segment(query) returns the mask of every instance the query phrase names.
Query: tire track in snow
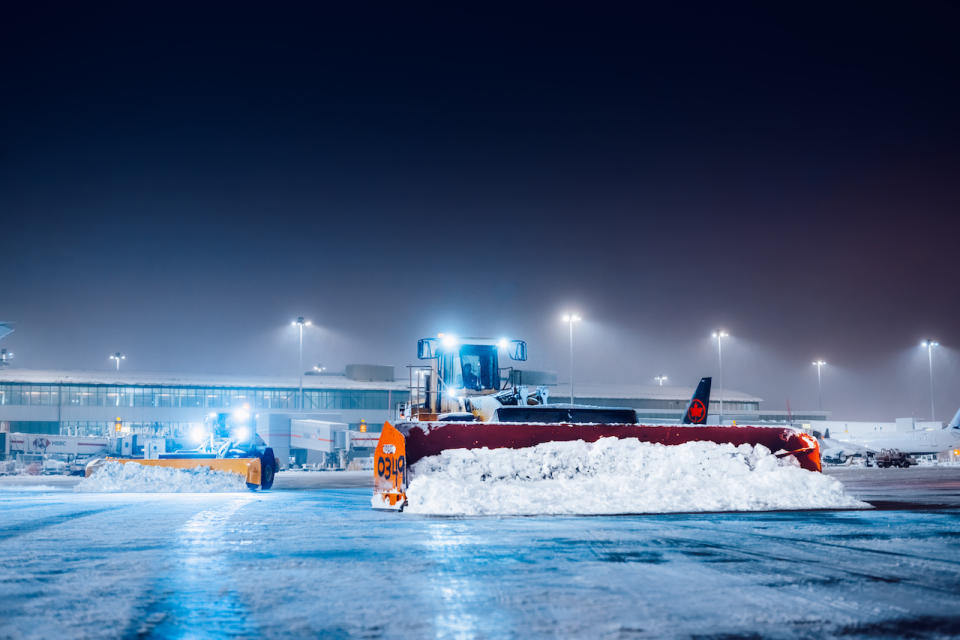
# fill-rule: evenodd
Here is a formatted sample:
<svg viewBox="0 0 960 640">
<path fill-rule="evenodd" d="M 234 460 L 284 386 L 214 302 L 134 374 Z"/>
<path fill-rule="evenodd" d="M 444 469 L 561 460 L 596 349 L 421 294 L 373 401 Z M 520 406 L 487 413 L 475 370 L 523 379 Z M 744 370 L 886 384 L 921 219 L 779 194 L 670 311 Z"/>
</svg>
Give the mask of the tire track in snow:
<svg viewBox="0 0 960 640">
<path fill-rule="evenodd" d="M 898 559 L 907 559 L 922 563 L 953 565 L 960 565 L 960 561 L 943 558 L 937 558 L 880 549 L 873 549 L 865 547 L 800 538 L 766 533 L 749 530 L 742 530 L 737 533 L 768 539 L 791 544 L 801 544 L 824 547 L 832 551 L 841 550 L 886 556 Z M 675 524 L 680 528 L 701 530 L 715 532 L 717 528 L 709 528 L 695 525 Z"/>
<path fill-rule="evenodd" d="M 115 511 L 124 507 L 110 507 L 112 508 L 92 509 L 81 511 L 75 511 L 48 517 L 31 520 L 18 524 L 4 527 L 0 527 L 0 541 L 4 541 L 24 535 L 32 533 L 45 528 L 69 522 L 75 519 L 91 516 L 106 512 Z"/>
<path fill-rule="evenodd" d="M 920 581 L 910 576 L 902 576 L 890 577 L 867 571 L 853 559 L 841 559 L 835 555 L 830 558 L 829 570 L 873 582 L 896 584 L 951 595 L 955 594 L 956 590 L 953 586 L 943 587 Z M 704 548 L 722 550 L 730 554 L 785 563 L 791 566 L 791 572 L 814 580 L 823 578 L 822 564 L 811 564 L 809 569 L 797 562 L 797 558 L 772 552 L 761 552 L 718 542 L 698 539 L 698 543 Z M 782 541 L 794 544 L 808 541 L 788 537 L 768 536 L 754 533 L 756 537 L 782 538 Z M 678 528 L 709 531 L 715 535 L 717 530 L 693 525 L 679 525 Z M 837 545 L 824 545 L 831 546 L 835 549 L 845 549 L 853 551 L 867 551 L 867 550 Z M 752 532 L 741 531 L 747 535 Z M 858 565 L 852 569 L 851 564 Z"/>
<path fill-rule="evenodd" d="M 693 548 L 726 554 L 728 556 L 760 561 L 764 568 L 754 575 L 758 578 L 782 573 L 773 569 L 769 563 L 777 562 L 789 564 L 791 574 L 813 584 L 825 577 L 820 565 L 797 563 L 797 558 L 770 551 L 763 552 L 728 543 L 720 542 L 699 536 L 695 531 L 707 531 L 712 536 L 717 535 L 717 530 L 693 525 L 685 525 L 669 522 L 670 529 L 666 529 L 663 522 L 648 520 L 644 524 L 649 532 L 649 539 L 655 542 L 653 546 L 660 546 L 657 552 L 666 556 L 676 553 L 682 553 L 685 560 L 699 569 L 705 566 L 699 558 L 692 558 L 683 550 Z M 585 531 L 581 537 L 582 547 L 592 553 L 596 561 L 608 562 L 612 547 L 620 547 L 624 544 L 610 537 L 616 532 L 592 533 Z M 855 620 L 861 605 L 857 601 L 828 600 L 812 597 L 800 592 L 793 592 L 789 596 Z M 645 584 L 630 585 L 622 582 L 617 588 L 632 590 L 638 603 L 643 603 L 647 598 Z M 867 574 L 854 572 L 841 567 L 835 567 L 838 571 L 859 577 L 874 578 Z M 746 587 L 764 587 L 762 583 L 746 585 Z M 681 530 L 685 528 L 692 530 L 688 533 Z"/>
<path fill-rule="evenodd" d="M 127 637 L 148 638 L 186 637 L 195 638 L 251 637 L 260 635 L 248 612 L 241 603 L 234 582 L 237 577 L 229 572 L 228 557 L 230 549 L 224 539 L 226 526 L 233 515 L 252 500 L 252 496 L 243 496 L 198 513 L 182 525 L 176 538 L 172 566 L 165 572 L 166 578 L 156 588 L 164 596 L 153 603 Z"/>
</svg>

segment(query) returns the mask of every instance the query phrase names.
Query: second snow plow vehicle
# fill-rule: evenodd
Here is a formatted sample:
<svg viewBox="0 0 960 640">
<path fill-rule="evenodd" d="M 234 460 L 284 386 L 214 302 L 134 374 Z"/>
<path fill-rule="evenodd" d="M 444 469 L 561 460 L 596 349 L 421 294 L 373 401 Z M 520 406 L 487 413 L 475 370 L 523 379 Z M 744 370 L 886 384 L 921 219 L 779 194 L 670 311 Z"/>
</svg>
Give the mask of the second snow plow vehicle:
<svg viewBox="0 0 960 640">
<path fill-rule="evenodd" d="M 511 374 L 502 389 L 498 355 L 505 350 L 512 360 L 526 360 L 526 344 L 520 340 L 458 339 L 441 334 L 438 339 L 422 339 L 419 346 L 419 358 L 433 360 L 431 366 L 422 368 L 417 384 L 411 384 L 411 402 L 404 408 L 397 424 L 385 423 L 374 456 L 374 493 L 371 504 L 376 509 L 401 510 L 405 506 L 410 467 L 420 459 L 451 449 L 502 448 L 525 448 L 552 441 L 577 441 L 594 442 L 602 438 L 635 438 L 643 442 L 676 445 L 696 441 L 764 446 L 780 457 L 793 456 L 804 470 L 821 471 L 819 445 L 814 437 L 792 428 L 706 426 L 711 378 L 702 378 L 679 425 L 640 425 L 634 409 L 595 407 L 570 404 L 547 404 L 547 391 L 541 387 L 531 394 L 526 388 L 514 384 Z"/>
<path fill-rule="evenodd" d="M 267 490 L 272 487 L 276 473 L 279 469 L 274 453 L 254 431 L 248 410 L 242 410 L 232 413 L 218 413 L 210 414 L 202 427 L 198 426 L 188 435 L 197 444 L 195 448 L 160 454 L 155 458 L 136 458 L 108 457 L 93 461 L 87 466 L 85 476 L 91 476 L 101 464 L 108 462 L 183 469 L 194 469 L 202 467 L 215 471 L 241 475 L 250 490 Z"/>
</svg>

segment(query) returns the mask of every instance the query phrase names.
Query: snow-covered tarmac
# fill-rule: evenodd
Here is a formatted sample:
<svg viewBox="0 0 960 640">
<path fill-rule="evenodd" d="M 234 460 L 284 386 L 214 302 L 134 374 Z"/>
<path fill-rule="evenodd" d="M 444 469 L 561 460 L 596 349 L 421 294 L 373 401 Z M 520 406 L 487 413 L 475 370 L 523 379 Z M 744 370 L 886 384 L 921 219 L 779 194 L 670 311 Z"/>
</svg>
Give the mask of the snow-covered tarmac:
<svg viewBox="0 0 960 640">
<path fill-rule="evenodd" d="M 960 560 L 956 552 L 960 527 L 960 469 L 848 469 L 830 472 L 854 495 L 888 507 L 870 511 L 818 511 L 637 516 L 441 518 L 371 511 L 369 506 L 369 473 L 282 474 L 270 493 L 148 494 L 77 493 L 72 480 L 57 478 L 0 478 L 0 638 L 229 637 L 295 638 L 302 637 L 482 637 L 486 638 L 755 636 L 760 637 L 939 637 L 960 635 Z"/>
</svg>

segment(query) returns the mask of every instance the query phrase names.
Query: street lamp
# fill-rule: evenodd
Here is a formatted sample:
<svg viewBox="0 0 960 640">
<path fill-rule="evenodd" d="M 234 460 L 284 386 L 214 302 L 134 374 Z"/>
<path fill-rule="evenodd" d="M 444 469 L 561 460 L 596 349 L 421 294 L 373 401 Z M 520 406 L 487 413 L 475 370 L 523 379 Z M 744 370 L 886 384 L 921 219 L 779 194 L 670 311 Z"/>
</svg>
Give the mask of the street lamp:
<svg viewBox="0 0 960 640">
<path fill-rule="evenodd" d="M 928 357 L 929 373 L 930 395 L 931 417 L 931 421 L 935 420 L 934 386 L 933 357 L 933 352 L 934 348 L 939 346 L 939 343 L 934 340 L 926 339 L 921 342 L 921 347 L 927 349 Z"/>
<path fill-rule="evenodd" d="M 812 361 L 812 365 L 817 367 L 818 393 L 818 410 L 822 411 L 822 367 L 828 363 L 822 360 L 817 360 L 813 362 Z"/>
<path fill-rule="evenodd" d="M 125 360 L 126 356 L 120 352 L 116 352 L 108 357 L 115 361 L 117 372 L 120 368 L 120 361 Z"/>
<path fill-rule="evenodd" d="M 722 347 L 723 339 L 728 338 L 729 334 L 724 330 L 718 330 L 713 332 L 712 336 L 717 340 L 718 350 L 720 398 L 719 411 L 719 423 L 722 427 L 724 416 L 724 393 L 722 355 Z"/>
<path fill-rule="evenodd" d="M 0 351 L 0 367 L 9 366 L 10 362 L 14 357 L 14 353 L 10 352 L 5 348 L 1 348 Z"/>
<path fill-rule="evenodd" d="M 574 314 L 564 314 L 561 319 L 569 325 L 569 339 L 570 361 L 570 403 L 574 404 L 574 362 L 573 339 L 573 329 L 574 323 L 581 321 L 580 315 Z"/>
<path fill-rule="evenodd" d="M 299 380 L 299 407 L 302 411 L 304 407 L 303 386 L 303 330 L 305 326 L 311 326 L 311 320 L 305 320 L 303 316 L 298 316 L 295 320 L 291 322 L 291 325 L 298 326 L 299 334 L 298 366 Z"/>
<path fill-rule="evenodd" d="M 662 387 L 664 382 L 668 380 L 668 377 L 665 375 L 655 376 L 654 380 L 658 382 L 659 386 L 661 386 Z"/>
</svg>

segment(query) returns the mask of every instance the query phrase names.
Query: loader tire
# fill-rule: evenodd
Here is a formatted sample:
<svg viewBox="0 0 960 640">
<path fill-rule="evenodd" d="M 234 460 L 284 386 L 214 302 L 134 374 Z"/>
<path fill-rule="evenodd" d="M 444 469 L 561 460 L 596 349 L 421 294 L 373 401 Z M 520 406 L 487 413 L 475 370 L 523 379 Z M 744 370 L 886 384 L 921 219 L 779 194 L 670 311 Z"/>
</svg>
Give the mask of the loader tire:
<svg viewBox="0 0 960 640">
<path fill-rule="evenodd" d="M 260 457 L 261 469 L 261 479 L 260 490 L 268 490 L 272 488 L 274 482 L 276 469 L 276 460 L 272 448 L 267 448 Z"/>
</svg>

